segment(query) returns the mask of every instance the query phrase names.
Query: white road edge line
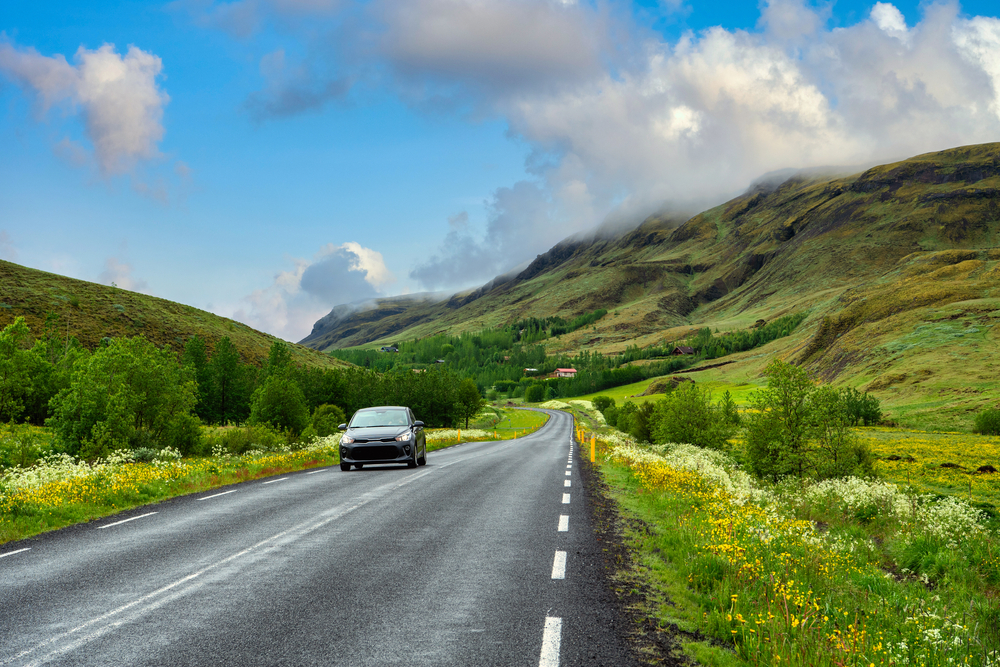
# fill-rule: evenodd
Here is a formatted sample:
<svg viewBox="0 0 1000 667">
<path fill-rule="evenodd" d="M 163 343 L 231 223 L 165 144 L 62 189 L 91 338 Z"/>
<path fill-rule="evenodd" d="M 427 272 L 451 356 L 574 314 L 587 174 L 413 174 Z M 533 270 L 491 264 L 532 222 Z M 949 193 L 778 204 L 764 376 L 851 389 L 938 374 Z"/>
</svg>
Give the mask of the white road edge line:
<svg viewBox="0 0 1000 667">
<path fill-rule="evenodd" d="M 564 486 L 566 487 L 570 487 L 571 485 L 571 480 L 567 480 L 564 480 Z"/>
<path fill-rule="evenodd" d="M 288 478 L 286 477 L 274 480 L 269 480 L 262 483 L 262 485 L 264 484 L 268 484 L 287 480 Z"/>
<path fill-rule="evenodd" d="M 7 553 L 1 554 L 0 553 L 0 558 L 2 558 L 16 554 L 28 551 L 31 549 L 29 548 L 23 548 L 21 549 L 12 551 Z"/>
<path fill-rule="evenodd" d="M 208 496 L 196 499 L 199 501 L 202 501 L 218 497 L 232 493 L 236 492 L 236 488 L 232 490 L 228 491 Z"/>
<path fill-rule="evenodd" d="M 315 473 L 325 472 L 329 470 L 329 468 L 325 468 L 323 469 L 315 470 L 305 473 L 306 475 L 317 474 Z"/>
<path fill-rule="evenodd" d="M 547 617 L 546 616 L 539 662 L 539 667 L 559 667 L 562 619 L 559 617 Z"/>
<path fill-rule="evenodd" d="M 109 524 L 96 527 L 99 529 L 104 529 L 112 527 L 123 524 L 128 522 L 147 517 L 158 513 L 154 511 L 141 515 L 122 520 Z"/>
<path fill-rule="evenodd" d="M 562 496 L 562 504 L 570 504 L 570 497 L 571 497 L 569 493 L 564 493 Z"/>
<path fill-rule="evenodd" d="M 568 532 L 569 516 L 567 515 L 560 515 L 558 526 L 558 532 Z"/>
<path fill-rule="evenodd" d="M 551 575 L 551 579 L 565 579 L 567 552 L 557 550 L 555 553 Z"/>
</svg>

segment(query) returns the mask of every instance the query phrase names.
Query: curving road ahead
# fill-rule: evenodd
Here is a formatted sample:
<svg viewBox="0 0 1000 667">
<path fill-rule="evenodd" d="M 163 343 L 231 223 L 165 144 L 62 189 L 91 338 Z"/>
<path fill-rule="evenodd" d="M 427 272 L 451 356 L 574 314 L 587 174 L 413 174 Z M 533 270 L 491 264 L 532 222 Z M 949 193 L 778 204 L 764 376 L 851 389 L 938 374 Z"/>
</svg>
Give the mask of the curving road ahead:
<svg viewBox="0 0 1000 667">
<path fill-rule="evenodd" d="M 624 631 L 604 578 L 602 551 L 593 534 L 574 458 L 571 417 L 552 411 L 548 424 L 531 436 L 511 441 L 467 444 L 429 454 L 427 466 L 419 469 L 372 467 L 346 473 L 332 467 L 259 480 L 152 505 L 98 521 L 0 547 L 0 665 L 556 665 L 633 665 L 636 658 L 620 637 Z"/>
</svg>

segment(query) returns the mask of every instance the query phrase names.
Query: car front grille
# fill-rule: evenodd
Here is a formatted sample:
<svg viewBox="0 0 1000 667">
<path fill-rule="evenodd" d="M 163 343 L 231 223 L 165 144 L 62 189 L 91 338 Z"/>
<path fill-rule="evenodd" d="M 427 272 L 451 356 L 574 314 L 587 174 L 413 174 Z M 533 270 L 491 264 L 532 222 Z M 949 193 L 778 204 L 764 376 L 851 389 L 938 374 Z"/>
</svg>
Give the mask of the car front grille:
<svg viewBox="0 0 1000 667">
<path fill-rule="evenodd" d="M 351 455 L 354 460 L 361 461 L 366 461 L 390 459 L 396 459 L 399 455 L 399 449 L 395 446 L 375 446 L 355 447 L 352 451 Z"/>
</svg>

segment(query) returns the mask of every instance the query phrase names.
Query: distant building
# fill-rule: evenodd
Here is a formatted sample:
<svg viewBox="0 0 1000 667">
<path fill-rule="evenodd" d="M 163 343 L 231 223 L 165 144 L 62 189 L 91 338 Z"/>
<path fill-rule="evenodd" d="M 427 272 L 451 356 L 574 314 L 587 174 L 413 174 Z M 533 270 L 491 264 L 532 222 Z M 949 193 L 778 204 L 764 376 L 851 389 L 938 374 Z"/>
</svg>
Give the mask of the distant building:
<svg viewBox="0 0 1000 667">
<path fill-rule="evenodd" d="M 381 353 L 382 352 L 391 352 L 395 353 L 398 352 L 398 348 L 395 346 L 384 346 L 380 348 Z"/>
<path fill-rule="evenodd" d="M 578 370 L 571 368 L 557 368 L 555 373 L 556 377 L 574 378 Z"/>
<path fill-rule="evenodd" d="M 523 369 L 524 373 L 537 373 L 539 369 L 533 368 L 525 368 Z"/>
<path fill-rule="evenodd" d="M 695 354 L 693 347 L 687 346 L 676 346 L 671 353 L 672 356 L 691 355 Z"/>
</svg>

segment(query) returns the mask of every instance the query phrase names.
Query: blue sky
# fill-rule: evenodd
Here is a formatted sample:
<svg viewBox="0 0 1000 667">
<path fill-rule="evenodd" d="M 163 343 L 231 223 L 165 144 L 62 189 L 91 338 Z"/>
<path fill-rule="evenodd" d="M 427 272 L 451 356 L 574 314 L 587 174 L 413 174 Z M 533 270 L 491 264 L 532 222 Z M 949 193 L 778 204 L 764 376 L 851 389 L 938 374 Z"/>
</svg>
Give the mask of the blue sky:
<svg viewBox="0 0 1000 667">
<path fill-rule="evenodd" d="M 695 211 L 741 192 L 758 175 L 780 168 L 867 164 L 1000 137 L 1000 26 L 993 3 L 746 2 L 533 0 L 265 0 L 149 2 L 36 2 L 5 0 L 0 27 L 0 257 L 32 267 L 141 291 L 231 316 L 290 340 L 299 340 L 330 307 L 375 296 L 468 288 L 524 263 L 559 240 L 611 220 L 632 224 L 659 210 Z"/>
</svg>

